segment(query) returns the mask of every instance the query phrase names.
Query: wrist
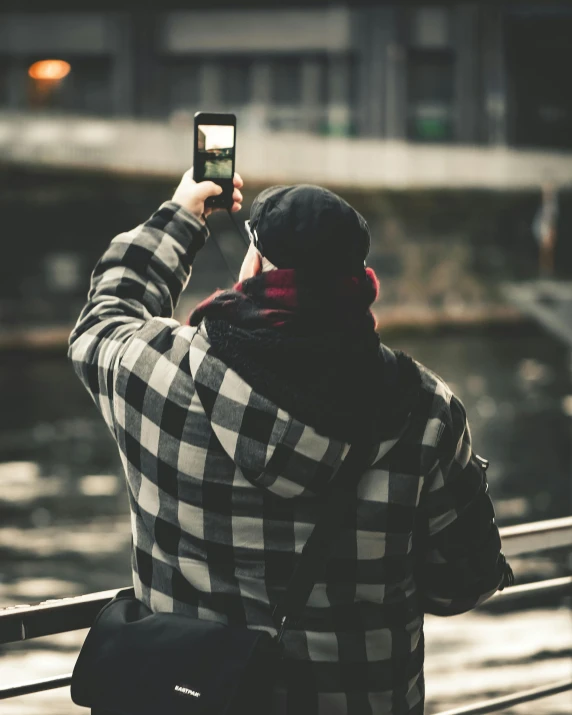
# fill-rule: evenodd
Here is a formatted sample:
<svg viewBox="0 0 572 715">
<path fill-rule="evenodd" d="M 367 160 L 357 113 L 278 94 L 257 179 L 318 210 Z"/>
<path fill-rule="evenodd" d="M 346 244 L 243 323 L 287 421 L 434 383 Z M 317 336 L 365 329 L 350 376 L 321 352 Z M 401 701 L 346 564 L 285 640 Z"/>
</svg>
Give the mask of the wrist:
<svg viewBox="0 0 572 715">
<path fill-rule="evenodd" d="M 200 221 L 203 213 L 203 203 L 201 202 L 193 201 L 188 191 L 181 190 L 181 187 L 178 187 L 171 200 L 172 202 L 177 204 L 183 208 L 186 212 L 193 216 Z"/>
<path fill-rule="evenodd" d="M 187 204 L 182 200 L 174 196 L 169 203 L 175 204 L 181 209 L 189 216 L 198 221 L 203 226 L 205 225 L 204 216 L 204 212 L 199 213 L 199 210 L 194 210 Z"/>
<path fill-rule="evenodd" d="M 160 208 L 169 210 L 171 217 L 170 223 L 177 227 L 177 232 L 179 235 L 183 234 L 188 237 L 185 242 L 193 242 L 198 250 L 205 242 L 209 235 L 209 231 L 203 219 L 190 210 L 183 204 L 173 199 L 163 203 Z"/>
</svg>

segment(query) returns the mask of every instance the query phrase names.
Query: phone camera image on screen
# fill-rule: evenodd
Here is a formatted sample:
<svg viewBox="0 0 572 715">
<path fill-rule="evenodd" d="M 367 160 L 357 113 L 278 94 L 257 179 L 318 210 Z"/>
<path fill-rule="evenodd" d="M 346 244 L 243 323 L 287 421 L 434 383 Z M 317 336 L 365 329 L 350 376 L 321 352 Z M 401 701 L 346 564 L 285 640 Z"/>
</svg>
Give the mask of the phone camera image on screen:
<svg viewBox="0 0 572 715">
<path fill-rule="evenodd" d="M 203 169 L 203 177 L 208 180 L 219 179 L 233 179 L 233 157 L 235 129 L 233 125 L 208 125 L 204 124 L 198 126 L 197 141 L 197 147 Z"/>
</svg>

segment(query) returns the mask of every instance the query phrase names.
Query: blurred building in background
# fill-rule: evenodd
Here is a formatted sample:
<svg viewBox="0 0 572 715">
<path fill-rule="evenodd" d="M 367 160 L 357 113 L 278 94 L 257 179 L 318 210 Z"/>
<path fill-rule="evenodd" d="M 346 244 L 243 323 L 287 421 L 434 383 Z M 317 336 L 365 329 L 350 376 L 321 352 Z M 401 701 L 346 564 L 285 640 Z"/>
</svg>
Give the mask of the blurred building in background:
<svg viewBox="0 0 572 715">
<path fill-rule="evenodd" d="M 0 25 L 0 107 L 11 110 L 173 120 L 202 109 L 238 112 L 242 127 L 429 142 L 561 148 L 572 148 L 572 86 L 567 78 L 572 59 L 572 7 L 544 2 L 511 4 L 483 2 L 415 5 L 393 2 L 361 7 L 350 4 L 259 9 L 237 7 L 208 10 L 169 10 L 169 1 L 155 13 L 96 12 L 97 3 L 91 3 L 93 12 L 3 13 Z M 27 75 L 32 63 L 53 58 L 68 61 L 72 71 L 56 85 Z"/>
<path fill-rule="evenodd" d="M 495 287 L 504 279 L 535 276 L 538 248 L 533 231 L 542 185 L 552 185 L 558 193 L 558 240 L 553 260 L 556 274 L 570 275 L 572 243 L 565 238 L 572 230 L 572 82 L 572 5 L 564 2 L 316 3 L 269 5 L 212 0 L 202 9 L 185 9 L 182 1 L 166 0 L 160 8 L 132 11 L 120 0 L 113 11 L 102 10 L 104 1 L 83 0 L 80 11 L 66 10 L 55 0 L 50 11 L 0 12 L 0 212 L 13 260 L 0 267 L 0 323 L 70 323 L 82 304 L 91 267 L 112 234 L 136 224 L 172 191 L 172 184 L 192 162 L 193 114 L 197 111 L 230 111 L 238 115 L 237 166 L 247 183 L 245 207 L 261 186 L 278 183 L 316 182 L 342 192 L 365 214 L 374 235 L 372 258 L 384 280 L 383 305 L 393 311 L 412 304 L 420 322 L 430 320 L 426 310 L 489 316 L 491 301 L 502 302 Z M 205 278 L 205 291 L 220 279 Z"/>
</svg>

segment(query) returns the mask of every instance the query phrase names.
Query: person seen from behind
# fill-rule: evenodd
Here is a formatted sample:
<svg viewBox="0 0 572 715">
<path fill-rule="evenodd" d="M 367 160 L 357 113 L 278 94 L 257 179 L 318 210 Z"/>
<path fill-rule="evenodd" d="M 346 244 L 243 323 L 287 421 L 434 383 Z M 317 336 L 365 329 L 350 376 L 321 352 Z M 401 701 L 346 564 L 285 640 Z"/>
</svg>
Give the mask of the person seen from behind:
<svg viewBox="0 0 572 715">
<path fill-rule="evenodd" d="M 272 612 L 296 566 L 336 469 L 356 439 L 370 443 L 369 467 L 351 494 L 351 517 L 343 524 L 299 623 L 284 632 L 285 652 L 271 715 L 420 715 L 424 708 L 424 614 L 450 616 L 470 610 L 513 581 L 503 554 L 482 460 L 474 455 L 464 406 L 441 378 L 402 352 L 381 343 L 370 308 L 379 293 L 375 273 L 365 266 L 371 239 L 366 221 L 347 202 L 327 189 L 311 185 L 273 186 L 254 198 L 247 227 L 251 241 L 236 285 L 201 302 L 183 325 L 172 317 L 196 255 L 207 239 L 205 200 L 221 192 L 213 182 L 195 183 L 187 171 L 173 196 L 139 227 L 115 237 L 94 270 L 88 300 L 71 335 L 69 353 L 75 369 L 100 410 L 118 446 L 124 468 L 132 518 L 134 595 L 155 612 L 173 612 L 277 633 Z M 236 174 L 233 211 L 241 210 L 243 180 Z"/>
</svg>

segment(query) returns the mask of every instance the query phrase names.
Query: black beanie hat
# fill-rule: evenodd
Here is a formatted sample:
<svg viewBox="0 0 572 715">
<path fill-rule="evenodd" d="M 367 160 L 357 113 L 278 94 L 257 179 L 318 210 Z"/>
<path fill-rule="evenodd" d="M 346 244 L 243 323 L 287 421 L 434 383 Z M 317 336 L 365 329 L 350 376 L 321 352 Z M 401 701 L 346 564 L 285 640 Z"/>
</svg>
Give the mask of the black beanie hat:
<svg viewBox="0 0 572 715">
<path fill-rule="evenodd" d="M 278 268 L 305 269 L 320 268 L 341 273 L 355 273 L 363 268 L 370 246 L 370 232 L 365 219 L 343 199 L 331 191 L 315 185 L 302 184 L 291 186 L 274 186 L 264 190 L 255 198 L 250 211 L 250 227 L 257 232 L 259 252 Z"/>
</svg>

